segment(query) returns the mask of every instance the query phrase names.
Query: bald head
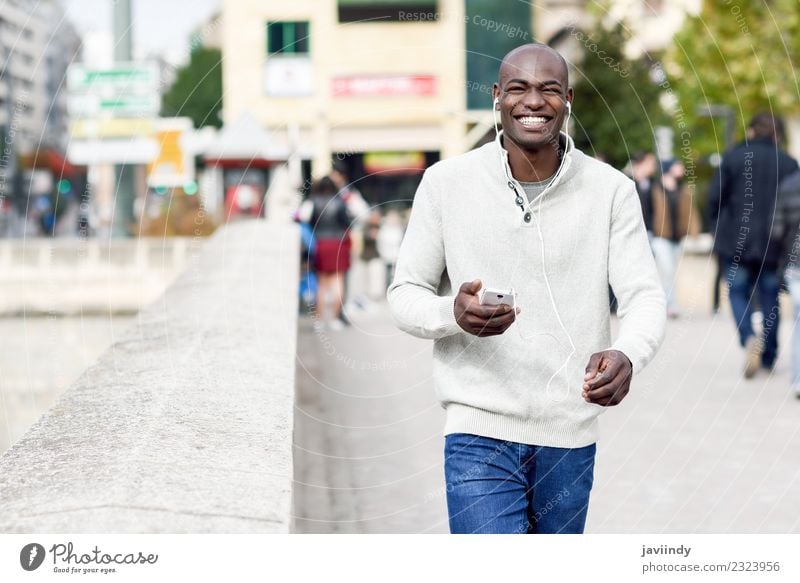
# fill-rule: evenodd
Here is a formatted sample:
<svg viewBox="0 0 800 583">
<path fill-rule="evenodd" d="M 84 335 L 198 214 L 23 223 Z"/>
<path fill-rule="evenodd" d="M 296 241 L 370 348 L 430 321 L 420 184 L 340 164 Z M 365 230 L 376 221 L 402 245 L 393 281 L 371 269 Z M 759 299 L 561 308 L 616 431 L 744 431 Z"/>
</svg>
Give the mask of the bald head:
<svg viewBox="0 0 800 583">
<path fill-rule="evenodd" d="M 517 47 L 505 55 L 500 66 L 498 78 L 498 83 L 502 85 L 503 81 L 514 77 L 523 71 L 530 71 L 532 64 L 534 69 L 537 62 L 542 61 L 549 61 L 556 66 L 549 69 L 559 72 L 561 77 L 559 80 L 566 89 L 568 85 L 568 66 L 564 57 L 553 48 L 541 43 L 530 43 Z"/>
<path fill-rule="evenodd" d="M 569 114 L 574 91 L 568 86 L 568 70 L 566 61 L 557 51 L 543 44 L 532 43 L 520 46 L 507 54 L 501 64 L 498 81 L 493 86 L 494 107 L 499 110 L 505 138 L 509 139 L 521 148 L 531 153 L 540 151 L 545 148 L 553 149 L 553 144 L 560 144 L 560 129 L 565 118 Z"/>
</svg>

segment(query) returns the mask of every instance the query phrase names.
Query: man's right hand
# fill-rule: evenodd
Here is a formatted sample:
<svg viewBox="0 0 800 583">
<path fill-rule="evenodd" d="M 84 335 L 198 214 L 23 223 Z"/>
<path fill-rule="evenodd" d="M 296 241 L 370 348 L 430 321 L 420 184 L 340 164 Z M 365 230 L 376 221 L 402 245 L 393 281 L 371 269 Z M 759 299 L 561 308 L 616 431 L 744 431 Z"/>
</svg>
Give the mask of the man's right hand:
<svg viewBox="0 0 800 583">
<path fill-rule="evenodd" d="M 503 333 L 515 321 L 516 315 L 520 312 L 520 308 L 512 309 L 508 304 L 502 304 L 498 306 L 480 305 L 478 293 L 482 286 L 480 279 L 470 282 L 466 282 L 461 285 L 454 304 L 454 312 L 458 325 L 468 333 L 481 337 L 498 335 Z"/>
</svg>

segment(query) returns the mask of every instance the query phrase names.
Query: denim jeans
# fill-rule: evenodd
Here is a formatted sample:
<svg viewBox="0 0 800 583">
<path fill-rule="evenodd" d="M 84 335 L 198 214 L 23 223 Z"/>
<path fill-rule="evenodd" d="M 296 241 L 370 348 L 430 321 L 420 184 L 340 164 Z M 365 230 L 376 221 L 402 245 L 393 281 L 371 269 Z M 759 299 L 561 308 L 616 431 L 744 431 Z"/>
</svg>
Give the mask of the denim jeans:
<svg viewBox="0 0 800 583">
<path fill-rule="evenodd" d="M 800 270 L 789 268 L 786 273 L 785 279 L 793 305 L 794 313 L 794 318 L 792 334 L 791 373 L 791 385 L 796 389 L 800 388 L 800 329 L 797 328 L 800 326 Z"/>
<path fill-rule="evenodd" d="M 458 433 L 445 436 L 445 473 L 450 533 L 552 533 L 582 534 L 585 524 L 593 475 L 596 444 L 574 449 L 529 445 L 468 434 Z"/>
<path fill-rule="evenodd" d="M 755 263 L 736 263 L 726 260 L 724 275 L 727 281 L 730 302 L 739 334 L 740 344 L 744 347 L 749 337 L 754 335 L 751 320 L 753 294 L 757 288 L 758 298 L 763 316 L 763 340 L 762 365 L 770 369 L 774 365 L 778 349 L 778 329 L 780 317 L 778 296 L 779 292 L 779 277 L 776 269 Z"/>
</svg>

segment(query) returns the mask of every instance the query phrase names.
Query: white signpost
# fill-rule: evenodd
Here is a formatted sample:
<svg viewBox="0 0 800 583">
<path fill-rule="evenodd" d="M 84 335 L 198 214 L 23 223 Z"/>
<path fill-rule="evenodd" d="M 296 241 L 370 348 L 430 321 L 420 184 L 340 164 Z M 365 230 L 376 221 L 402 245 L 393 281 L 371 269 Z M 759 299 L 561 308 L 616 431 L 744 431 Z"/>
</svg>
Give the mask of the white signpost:
<svg viewBox="0 0 800 583">
<path fill-rule="evenodd" d="M 127 117 L 144 116 L 156 116 L 160 107 L 160 97 L 158 89 L 158 67 L 153 63 L 119 63 L 108 69 L 91 69 L 81 64 L 70 65 L 67 74 L 67 85 L 69 96 L 68 104 L 69 112 L 72 116 L 82 118 L 101 116 Z"/>
<path fill-rule="evenodd" d="M 158 154 L 155 127 L 161 105 L 159 91 L 159 70 L 157 64 L 150 62 L 137 63 L 115 63 L 112 67 L 104 69 L 91 68 L 79 63 L 71 65 L 67 71 L 68 111 L 72 118 L 71 129 L 72 138 L 68 148 L 68 157 L 75 164 L 139 164 L 152 162 Z"/>
</svg>

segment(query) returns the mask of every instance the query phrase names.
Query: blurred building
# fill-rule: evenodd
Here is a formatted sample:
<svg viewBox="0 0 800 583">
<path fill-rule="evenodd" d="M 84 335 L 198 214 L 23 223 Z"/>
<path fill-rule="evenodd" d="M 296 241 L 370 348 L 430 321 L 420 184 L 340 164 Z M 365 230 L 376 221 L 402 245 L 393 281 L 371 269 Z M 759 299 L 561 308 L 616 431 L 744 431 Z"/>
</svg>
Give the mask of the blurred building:
<svg viewBox="0 0 800 583">
<path fill-rule="evenodd" d="M 222 17 L 224 122 L 242 128 L 241 118 L 256 120 L 276 159 L 258 161 L 262 168 L 259 182 L 269 184 L 269 173 L 284 159 L 296 159 L 304 177 L 324 175 L 335 160 L 342 161 L 372 204 L 411 200 L 422 169 L 439 159 L 469 150 L 493 136 L 492 89 L 501 57 L 510 49 L 531 41 L 553 42 L 568 53 L 582 50 L 567 38 L 570 27 L 586 25 L 591 19 L 587 0 L 545 0 L 536 3 L 481 0 L 294 0 L 290 2 L 243 2 L 223 0 Z M 680 26 L 685 9 L 693 0 L 674 2 L 616 0 L 612 9 L 635 19 L 633 28 L 662 22 L 662 32 L 670 36 Z M 241 181 L 241 172 L 230 176 Z"/>
<path fill-rule="evenodd" d="M 57 0 L 7 0 L 0 5 L 0 51 L 3 63 L 3 74 L 0 83 L 0 124 L 8 128 L 11 115 L 16 122 L 15 138 L 18 151 L 29 152 L 44 143 L 63 148 L 68 132 L 66 117 L 66 104 L 62 91 L 67 67 L 80 53 L 80 38 L 64 16 L 64 12 Z"/>
<path fill-rule="evenodd" d="M 5 215 L 4 223 L 8 229 L 9 217 L 15 205 L 18 214 L 26 209 L 28 195 L 50 195 L 56 187 L 55 181 L 75 171 L 64 160 L 64 151 L 68 137 L 65 99 L 62 91 L 67 65 L 79 55 L 81 44 L 78 35 L 65 17 L 63 9 L 57 0 L 6 0 L 0 4 L 0 58 L 3 64 L 0 80 L 0 130 L 2 134 L 2 155 L 0 159 L 0 190 L 5 203 L 0 209 Z"/>
<path fill-rule="evenodd" d="M 633 41 L 629 49 L 631 56 L 637 56 L 643 52 L 656 53 L 665 49 L 672 41 L 674 36 L 681 28 L 688 14 L 697 14 L 701 8 L 702 0 L 612 0 L 608 15 L 611 20 L 624 20 L 633 34 Z"/>
</svg>

